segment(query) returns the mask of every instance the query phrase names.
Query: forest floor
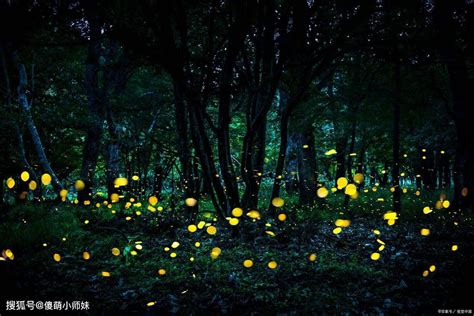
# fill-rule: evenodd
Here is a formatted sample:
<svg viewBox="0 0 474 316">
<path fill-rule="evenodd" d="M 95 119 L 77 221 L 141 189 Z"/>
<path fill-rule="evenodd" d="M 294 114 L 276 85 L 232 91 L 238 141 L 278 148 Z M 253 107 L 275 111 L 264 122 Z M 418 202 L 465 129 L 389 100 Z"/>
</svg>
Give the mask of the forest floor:
<svg viewBox="0 0 474 316">
<path fill-rule="evenodd" d="M 195 224 L 184 219 L 182 210 L 149 212 L 145 206 L 124 210 L 117 204 L 112 207 L 82 207 L 72 204 L 46 202 L 38 204 L 16 205 L 0 218 L 0 250 L 10 249 L 15 257 L 0 262 L 1 291 L 2 305 L 8 300 L 89 301 L 91 315 L 102 311 L 131 314 L 156 314 L 167 312 L 186 314 L 199 312 L 251 314 L 258 313 L 320 313 L 331 314 L 340 313 L 437 314 L 439 309 L 474 310 L 473 255 L 474 235 L 472 218 L 446 209 L 435 209 L 427 215 L 422 211 L 425 206 L 434 205 L 438 192 L 417 196 L 412 192 L 404 195 L 402 211 L 394 225 L 389 226 L 383 217 L 389 208 L 389 196 L 380 191 L 368 193 L 349 205 L 350 212 L 343 212 L 342 198 L 328 199 L 329 203 L 317 205 L 311 209 L 293 206 L 289 200 L 279 211 L 288 216 L 284 222 L 261 211 L 262 218 L 255 221 L 244 215 L 234 231 L 223 219 L 212 224 L 218 229 L 215 235 L 208 234 L 206 226 L 191 234 L 187 225 L 196 224 L 201 220 L 211 223 L 213 216 L 206 213 Z M 350 219 L 351 223 L 338 234 L 334 233 L 336 219 Z M 253 267 L 244 267 L 243 262 L 248 259 L 253 261 Z M 427 237 L 420 234 L 422 227 L 431 231 Z M 378 260 L 370 259 L 373 252 L 381 253 Z M 85 250 L 91 255 L 89 261 L 82 258 Z M 278 263 L 275 269 L 268 268 L 269 261 Z M 111 253 L 114 247 L 121 251 L 117 257 Z M 54 253 L 61 256 L 59 262 L 53 259 Z M 316 261 L 310 261 L 310 254 L 316 254 Z M 212 252 L 214 247 L 219 247 L 222 253 Z M 424 276 L 431 266 L 433 271 Z M 454 252 L 453 245 L 459 246 Z"/>
</svg>

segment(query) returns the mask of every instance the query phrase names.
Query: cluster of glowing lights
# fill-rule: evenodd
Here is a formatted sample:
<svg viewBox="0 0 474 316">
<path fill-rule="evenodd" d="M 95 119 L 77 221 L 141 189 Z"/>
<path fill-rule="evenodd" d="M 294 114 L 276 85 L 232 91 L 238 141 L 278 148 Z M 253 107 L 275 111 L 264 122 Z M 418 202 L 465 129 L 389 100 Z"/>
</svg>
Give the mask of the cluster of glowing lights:
<svg viewBox="0 0 474 316">
<path fill-rule="evenodd" d="M 351 180 L 344 177 L 337 178 L 336 187 L 330 188 L 333 193 L 340 191 L 352 198 L 357 198 L 364 182 L 364 174 L 356 173 Z M 248 220 L 244 215 L 254 222 L 260 220 L 267 213 L 252 209 L 245 210 L 239 207 L 232 209 L 226 220 L 230 226 L 236 226 Z M 217 220 L 211 212 L 201 213 L 206 218 L 211 218 L 211 220 L 201 221 L 187 225 L 187 231 L 192 234 L 201 230 L 210 236 L 216 235 L 218 231 L 217 225 L 209 222 Z M 284 222 L 289 218 L 282 209 L 285 204 L 284 198 L 276 197 L 271 200 L 272 206 L 279 210 L 275 218 L 266 222 L 265 227 L 272 227 L 276 221 Z M 142 242 L 136 242 L 133 247 L 128 246 L 122 249 L 115 247 L 111 249 L 111 254 L 116 257 L 129 254 L 136 257 L 143 248 Z M 428 205 L 422 208 L 422 212 L 426 215 L 432 213 L 434 209 L 449 209 L 451 205 L 450 201 L 446 199 L 446 195 L 442 193 L 433 208 Z M 373 229 L 378 245 L 370 255 L 370 259 L 374 261 L 380 260 L 386 245 L 379 237 L 381 233 L 378 229 Z M 337 218 L 334 223 L 333 234 L 337 235 L 352 224 L 349 219 Z M 28 170 L 20 173 L 20 180 L 28 184 L 28 188 L 33 191 L 37 189 L 38 183 L 32 179 Z M 152 194 L 144 205 L 153 214 L 156 210 L 163 211 L 162 207 L 158 205 L 159 199 Z M 136 216 L 140 216 L 142 204 L 133 198 L 123 202 L 125 209 L 136 208 L 134 212 Z M 109 201 L 95 204 L 98 209 L 103 205 L 112 208 L 111 204 L 119 202 L 125 197 L 118 192 L 111 194 Z M 177 240 L 164 248 L 171 258 L 176 258 L 181 244 Z M 389 226 L 394 226 L 400 215 L 393 211 L 388 211 L 382 216 Z M 249 269 L 259 264 L 260 260 L 242 258 L 242 267 Z M 224 253 L 220 247 L 213 246 L 209 254 L 211 259 L 216 260 Z M 315 194 L 322 199 L 327 198 L 330 190 L 320 184 Z M 0 261 L 13 260 L 14 256 L 10 248 L 2 251 Z M 41 183 L 44 187 L 50 185 L 53 179 L 50 174 L 45 173 L 40 176 Z M 127 178 L 116 178 L 114 182 L 115 188 L 126 187 L 129 183 Z M 271 270 L 276 270 L 280 266 L 275 259 L 261 263 Z M 78 193 L 86 188 L 86 183 L 80 179 L 74 182 L 74 188 Z M 193 197 L 184 198 L 184 202 L 187 207 L 195 207 L 199 201 Z M 428 269 L 423 271 L 422 276 L 426 277 L 437 270 L 435 265 L 430 265 Z M 13 189 L 17 184 L 14 178 L 10 177 L 5 182 L 7 188 Z M 67 189 L 61 189 L 58 194 L 62 201 L 66 201 L 68 197 Z M 317 254 L 307 252 L 305 256 L 309 262 L 316 262 Z M 419 233 L 423 237 L 429 236 L 431 232 L 429 228 L 421 227 Z M 82 254 L 82 260 L 89 261 L 92 257 L 91 252 L 84 250 Z M 278 230 L 266 228 L 265 233 L 271 237 L 275 237 Z M 51 258 L 58 263 L 63 259 L 60 253 L 54 253 Z M 158 275 L 162 277 L 167 274 L 167 270 L 161 268 L 156 270 Z M 338 153 L 335 148 L 324 153 L 327 157 Z M 111 277 L 111 272 L 103 271 L 99 274 L 105 278 Z M 450 250 L 455 253 L 460 248 L 455 244 L 451 244 Z M 212 242 L 214 238 L 207 238 L 207 242 L 203 241 L 202 248 L 206 247 L 208 241 Z M 201 248 L 201 241 L 193 242 L 195 248 Z M 376 182 L 371 191 L 377 192 L 377 188 L 380 184 Z M 152 301 L 145 304 L 149 307 L 155 305 L 157 301 Z M 467 196 L 468 188 L 463 188 L 461 194 Z M 139 177 L 135 174 L 131 180 L 140 181 Z M 384 198 L 375 198 L 379 202 L 385 202 Z M 83 223 L 87 225 L 91 222 L 86 218 Z M 362 190 L 366 193 L 370 192 L 370 187 Z M 192 255 L 188 260 L 192 262 L 196 259 Z M 126 215 L 125 220 L 129 221 L 133 218 Z M 86 200 L 83 205 L 89 205 L 91 201 Z M 402 188 L 402 192 L 407 193 L 408 188 Z M 416 190 L 415 195 L 420 196 L 421 192 Z M 390 191 L 396 191 L 393 186 Z M 47 248 L 47 242 L 42 245 Z M 305 144 L 302 148 L 309 148 Z M 400 176 L 405 177 L 403 171 Z M 382 170 L 382 174 L 387 171 Z M 111 211 L 115 215 L 115 210 Z"/>
</svg>

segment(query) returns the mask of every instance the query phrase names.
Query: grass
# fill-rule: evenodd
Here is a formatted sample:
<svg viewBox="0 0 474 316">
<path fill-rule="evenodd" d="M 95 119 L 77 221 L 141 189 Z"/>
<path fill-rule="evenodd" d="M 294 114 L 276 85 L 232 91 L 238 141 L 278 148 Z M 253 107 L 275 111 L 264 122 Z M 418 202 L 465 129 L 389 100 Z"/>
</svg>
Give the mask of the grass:
<svg viewBox="0 0 474 316">
<path fill-rule="evenodd" d="M 282 211 L 288 215 L 287 221 L 281 222 L 262 211 L 263 220 L 255 222 L 241 217 L 238 236 L 234 235 L 226 223 L 217 222 L 218 233 L 212 237 L 202 230 L 192 234 L 186 230 L 190 220 L 178 209 L 172 212 L 165 204 L 162 212 L 148 212 L 145 200 L 140 208 L 123 209 L 120 204 L 83 207 L 72 204 L 27 203 L 13 207 L 0 224 L 0 249 L 12 249 L 16 259 L 5 263 L 6 284 L 18 284 L 39 296 L 49 297 L 56 296 L 89 299 L 97 310 L 145 311 L 147 302 L 158 302 L 149 311 L 158 312 L 194 313 L 204 309 L 220 313 L 239 312 L 244 314 L 252 312 L 299 311 L 304 313 L 340 311 L 373 313 L 382 310 L 388 313 L 399 313 L 411 303 L 416 311 L 429 308 L 433 301 L 445 301 L 449 299 L 449 292 L 461 277 L 453 260 L 468 262 L 471 249 L 468 241 L 472 233 L 469 217 L 463 217 L 461 230 L 448 225 L 457 215 L 441 209 L 425 216 L 421 211 L 425 205 L 432 205 L 439 197 L 440 191 L 424 192 L 418 197 L 413 190 L 403 194 L 402 211 L 396 225 L 388 227 L 381 217 L 390 207 L 390 192 L 385 189 L 362 194 L 345 208 L 342 194 L 331 194 L 326 203 L 319 203 L 312 207 L 302 207 L 287 199 Z M 436 283 L 427 283 L 420 273 L 433 261 L 440 265 L 440 271 L 432 277 L 439 278 Z M 349 217 L 353 222 L 338 235 L 333 235 L 334 219 Z M 418 287 L 433 291 L 432 297 L 414 302 L 412 289 Z M 370 254 L 380 246 L 375 238 L 382 238 L 387 244 L 379 261 L 370 261 Z M 419 236 L 419 224 L 431 226 L 433 233 L 429 238 Z M 452 253 L 449 246 L 457 242 L 467 252 Z M 209 257 L 214 246 L 223 249 L 217 260 Z M 250 258 L 255 265 L 251 268 L 243 268 L 242 261 Z M 60 253 L 63 259 L 59 263 L 51 260 L 54 253 Z M 402 280 L 409 285 L 408 289 L 395 290 Z M 92 255 L 90 261 L 83 261 L 82 254 L 86 250 Z M 277 261 L 277 269 L 268 269 L 268 261 Z M 314 263 L 308 260 L 309 253 L 317 253 L 317 259 Z M 110 250 L 115 247 L 121 250 L 120 256 L 113 256 Z M 371 233 L 374 228 L 381 229 L 382 235 L 378 237 Z M 166 250 L 175 241 L 180 243 L 179 248 Z M 111 278 L 102 278 L 101 271 L 111 272 Z M 385 302 L 395 294 L 396 301 L 392 305 Z M 202 214 L 200 220 L 213 221 L 213 216 L 209 217 Z M 162 277 L 156 272 L 165 268 L 166 274 Z M 276 237 L 269 236 L 264 230 L 275 232 Z M 171 252 L 177 252 L 176 258 L 169 257 Z M 437 282 L 443 285 L 442 289 L 437 288 Z M 142 250 L 136 249 L 138 244 L 143 246 Z M 27 295 L 23 289 L 18 295 Z"/>
</svg>

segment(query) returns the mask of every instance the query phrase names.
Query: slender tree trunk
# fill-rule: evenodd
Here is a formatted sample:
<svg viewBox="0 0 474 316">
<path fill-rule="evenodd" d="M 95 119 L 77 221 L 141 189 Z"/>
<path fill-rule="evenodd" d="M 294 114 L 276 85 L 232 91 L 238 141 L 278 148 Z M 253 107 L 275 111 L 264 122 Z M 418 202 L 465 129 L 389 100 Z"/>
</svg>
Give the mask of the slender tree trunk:
<svg viewBox="0 0 474 316">
<path fill-rule="evenodd" d="M 227 209 L 227 203 L 224 189 L 220 181 L 214 161 L 212 150 L 204 124 L 204 120 L 202 114 L 198 101 L 188 100 L 190 121 L 192 128 L 192 139 L 202 168 L 207 181 L 212 184 L 215 194 L 215 199 L 214 200 L 217 213 L 225 218 Z"/>
<path fill-rule="evenodd" d="M 337 154 L 336 155 L 336 171 L 335 184 L 337 187 L 337 179 L 341 177 L 345 177 L 346 175 L 346 162 L 347 148 L 346 150 L 347 144 L 347 139 L 346 135 L 342 135 L 344 136 L 337 140 L 336 147 Z"/>
<path fill-rule="evenodd" d="M 289 119 L 291 111 L 289 111 L 288 106 L 288 97 L 284 91 L 280 91 L 280 108 L 282 112 L 280 122 L 280 142 L 278 155 L 277 162 L 275 170 L 275 175 L 269 206 L 270 211 L 276 210 L 271 201 L 280 195 L 280 191 L 283 178 L 283 172 L 287 150 L 288 140 L 288 127 Z"/>
<path fill-rule="evenodd" d="M 12 118 L 7 118 L 7 122 L 11 125 L 14 131 L 17 140 L 16 145 L 17 158 L 21 165 L 21 170 L 25 170 L 29 172 L 30 176 L 30 181 L 33 180 L 38 183 L 38 179 L 36 173 L 28 161 L 25 150 L 23 136 L 23 132 L 20 128 L 18 121 Z M 5 104 L 8 110 L 8 113 L 12 114 L 10 117 L 14 116 L 11 111 L 12 107 L 12 93 L 6 58 L 7 54 L 5 44 L 0 44 L 0 67 L 2 70 L 4 84 L 5 100 Z M 22 186 L 17 186 L 17 192 L 16 197 L 19 197 L 19 194 L 24 191 L 28 191 L 28 187 L 25 183 L 21 182 Z M 41 186 L 37 186 L 37 188 L 34 193 L 35 199 L 41 199 Z M 3 203 L 3 197 L 0 202 Z"/>
<path fill-rule="evenodd" d="M 281 61 L 277 65 L 274 39 L 276 15 L 275 14 L 275 1 L 266 1 L 258 3 L 257 30 L 258 42 L 254 65 L 254 72 L 248 76 L 253 78 L 251 83 L 255 88 L 251 93 L 249 105 L 246 112 L 247 120 L 247 131 L 244 137 L 244 142 L 242 154 L 241 172 L 245 185 L 245 189 L 241 204 L 245 208 L 256 208 L 258 205 L 259 189 L 263 172 L 266 142 L 266 134 L 267 114 L 273 103 L 275 97 L 277 86 L 280 80 L 282 71 L 282 66 Z"/>
<path fill-rule="evenodd" d="M 299 182 L 298 177 L 298 159 L 297 152 L 298 140 L 296 134 L 293 133 L 288 135 L 288 142 L 286 152 L 286 165 L 285 188 L 287 193 L 291 195 L 297 193 L 298 189 Z"/>
<path fill-rule="evenodd" d="M 89 124 L 82 154 L 82 164 L 80 174 L 81 178 L 85 184 L 84 189 L 78 193 L 78 198 L 80 202 L 92 199 L 92 190 L 95 171 L 100 151 L 100 144 L 103 132 L 104 110 L 99 89 L 99 69 L 100 47 L 99 37 L 100 35 L 100 28 L 97 16 L 90 14 L 88 20 L 90 29 L 88 49 L 88 54 L 86 59 L 85 74 L 84 82 L 85 82 L 89 115 Z"/>
<path fill-rule="evenodd" d="M 474 102 L 474 94 L 472 88 L 473 84 L 473 80 L 469 75 L 466 59 L 462 50 L 459 46 L 456 36 L 457 33 L 454 18 L 454 14 L 457 2 L 451 1 L 445 1 L 437 0 L 435 7 L 435 24 L 437 29 L 438 41 L 439 45 L 438 48 L 443 61 L 447 68 L 450 84 L 451 94 L 453 98 L 453 108 L 457 139 L 455 159 L 453 169 L 454 189 L 453 206 L 459 208 L 467 208 L 474 209 L 474 147 L 473 143 L 474 135 L 474 125 L 469 114 L 471 111 L 471 107 Z M 468 33 L 470 37 L 465 39 L 472 45 L 472 34 Z M 472 14 L 467 22 L 468 25 L 472 25 Z"/>
<path fill-rule="evenodd" d="M 13 54 L 13 60 L 16 65 L 18 72 L 19 76 L 18 95 L 19 102 L 23 110 L 25 120 L 27 128 L 29 132 L 38 157 L 39 162 L 44 171 L 51 175 L 52 181 L 52 185 L 58 193 L 63 187 L 56 174 L 52 168 L 48 159 L 40 137 L 30 110 L 31 105 L 30 104 L 27 95 L 27 76 L 25 67 L 18 59 L 15 51 Z"/>
<path fill-rule="evenodd" d="M 450 163 L 449 158 L 446 153 L 443 156 L 443 167 L 442 165 L 443 171 L 443 188 L 450 188 L 451 181 L 450 172 Z"/>
<path fill-rule="evenodd" d="M 164 170 L 162 166 L 161 167 L 161 162 L 157 161 L 157 163 L 155 163 L 154 174 L 153 194 L 156 196 L 160 199 L 162 193 L 164 181 Z"/>
<path fill-rule="evenodd" d="M 394 81 L 395 79 L 395 91 L 393 105 L 393 130 L 392 134 L 393 144 L 392 179 L 392 188 L 394 188 L 393 195 L 393 211 L 400 213 L 401 207 L 401 192 L 399 183 L 400 165 L 400 120 L 401 86 L 401 68 L 399 60 L 397 60 L 395 66 Z"/>
<path fill-rule="evenodd" d="M 125 88 L 127 77 L 127 64 L 126 55 L 117 42 L 111 41 L 107 58 L 107 65 L 103 72 L 102 102 L 106 110 L 106 115 L 109 138 L 108 140 L 106 158 L 106 168 L 108 197 L 110 201 L 112 193 L 118 193 L 118 188 L 115 188 L 115 181 L 120 175 L 120 134 L 113 111 L 111 95 L 121 95 Z M 146 160 L 147 156 L 143 153 L 142 158 L 145 162 L 145 170 L 143 180 L 144 185 L 147 185 L 147 172 L 148 164 Z M 126 177 L 130 180 L 130 176 Z"/>
<path fill-rule="evenodd" d="M 241 1 L 235 7 L 235 17 L 229 31 L 229 42 L 223 67 L 221 83 L 219 93 L 219 109 L 218 122 L 219 132 L 217 136 L 218 144 L 218 153 L 220 169 L 222 174 L 227 200 L 227 210 L 230 210 L 239 205 L 239 198 L 238 187 L 231 157 L 230 138 L 230 132 L 229 127 L 231 120 L 230 106 L 231 98 L 231 85 L 233 77 L 233 70 L 237 55 L 242 47 L 248 26 L 248 15 L 246 11 L 245 2 Z"/>
<path fill-rule="evenodd" d="M 180 175 L 180 183 L 179 187 L 183 190 L 185 198 L 193 197 L 192 198 L 198 199 L 195 182 L 192 176 L 192 160 L 188 130 L 188 121 L 186 114 L 188 110 L 186 106 L 184 92 L 184 87 L 180 78 L 176 78 L 174 85 L 175 105 L 175 120 L 177 132 L 177 149 L 181 167 L 182 169 Z M 191 207 L 190 210 L 192 214 L 197 212 L 197 207 Z"/>
<path fill-rule="evenodd" d="M 119 177 L 119 169 L 120 155 L 119 146 L 116 140 L 111 140 L 107 146 L 106 161 L 107 168 L 106 172 L 107 182 L 107 187 L 108 197 L 110 201 L 112 193 L 119 193 L 118 187 L 116 189 L 114 184 L 115 180 Z"/>
<path fill-rule="evenodd" d="M 298 153 L 298 168 L 299 190 L 299 204 L 310 205 L 314 203 L 316 196 L 316 189 L 317 175 L 316 168 L 315 145 L 314 134 L 312 128 L 308 127 L 305 131 L 300 134 L 299 148 Z"/>
<path fill-rule="evenodd" d="M 353 176 L 352 167 L 353 157 L 351 156 L 355 149 L 356 132 L 357 122 L 357 114 L 358 106 L 356 106 L 354 110 L 352 112 L 353 117 L 352 118 L 353 120 L 351 126 L 351 138 L 349 148 L 349 154 L 347 158 L 347 178 L 349 182 L 352 182 Z M 346 207 L 349 203 L 349 195 L 345 195 L 344 200 L 344 204 Z"/>
</svg>

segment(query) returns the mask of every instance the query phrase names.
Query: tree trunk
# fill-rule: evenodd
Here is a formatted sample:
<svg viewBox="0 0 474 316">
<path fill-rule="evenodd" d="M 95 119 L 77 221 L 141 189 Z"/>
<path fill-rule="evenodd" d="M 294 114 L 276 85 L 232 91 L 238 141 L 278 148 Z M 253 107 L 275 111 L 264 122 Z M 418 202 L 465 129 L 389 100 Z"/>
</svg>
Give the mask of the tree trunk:
<svg viewBox="0 0 474 316">
<path fill-rule="evenodd" d="M 315 145 L 314 134 L 312 128 L 308 127 L 304 132 L 300 133 L 298 151 L 298 168 L 299 190 L 299 204 L 310 205 L 314 203 L 316 196 L 316 189 L 317 173 L 316 168 Z"/>
<path fill-rule="evenodd" d="M 175 120 L 177 132 L 177 148 L 180 164 L 182 169 L 180 175 L 180 181 L 179 188 L 184 191 L 185 198 L 193 198 L 198 199 L 196 188 L 197 186 L 192 176 L 192 158 L 188 130 L 188 121 L 186 114 L 188 110 L 186 106 L 184 94 L 184 87 L 180 78 L 176 78 L 174 85 L 175 107 Z M 197 213 L 197 207 L 191 207 L 190 210 L 191 214 Z"/>
<path fill-rule="evenodd" d="M 395 79 L 395 91 L 393 103 L 393 130 L 392 134 L 393 144 L 393 150 L 392 173 L 392 188 L 394 188 L 393 195 L 393 211 L 399 213 L 401 209 L 401 192 L 399 183 L 400 165 L 400 120 L 401 86 L 401 68 L 399 60 L 397 60 L 395 66 L 394 81 Z"/>
<path fill-rule="evenodd" d="M 346 175 L 346 159 L 347 151 L 346 153 L 347 142 L 347 138 L 344 134 L 344 136 L 337 140 L 336 147 L 337 154 L 336 155 L 336 171 L 335 182 L 335 186 L 337 186 L 337 179 L 341 177 L 345 177 Z"/>
<path fill-rule="evenodd" d="M 288 142 L 286 152 L 286 163 L 285 188 L 287 193 L 291 195 L 297 193 L 298 189 L 299 182 L 298 177 L 298 157 L 297 152 L 298 142 L 297 135 L 293 133 L 288 136 Z"/>
<path fill-rule="evenodd" d="M 453 206 L 459 208 L 474 208 L 474 147 L 473 143 L 474 135 L 474 125 L 469 114 L 471 111 L 471 106 L 474 102 L 474 94 L 472 89 L 473 83 L 473 79 L 469 75 L 466 59 L 462 50 L 459 46 L 456 36 L 456 25 L 454 19 L 455 2 L 437 0 L 435 7 L 435 25 L 437 29 L 438 41 L 438 48 L 443 61 L 446 66 L 450 82 L 451 94 L 453 98 L 453 108 L 457 139 L 455 160 L 453 169 L 454 189 Z M 469 20 L 466 23 L 471 26 L 473 21 Z M 467 39 L 472 45 L 472 36 Z"/>
<path fill-rule="evenodd" d="M 443 161 L 443 184 L 443 188 L 450 188 L 451 183 L 451 179 L 450 174 L 451 174 L 449 157 L 448 158 L 447 154 L 444 154 Z"/>
<path fill-rule="evenodd" d="M 88 54 L 86 59 L 85 74 L 84 79 L 87 97 L 89 118 L 87 133 L 82 154 L 82 163 L 80 176 L 85 185 L 84 189 L 78 193 L 78 198 L 80 202 L 92 199 L 92 190 L 95 171 L 99 155 L 101 138 L 103 133 L 104 110 L 99 89 L 99 69 L 100 47 L 99 37 L 100 35 L 100 28 L 97 16 L 90 14 L 88 20 L 90 29 L 88 49 Z"/>
<path fill-rule="evenodd" d="M 280 126 L 280 141 L 277 162 L 275 170 L 274 179 L 269 206 L 269 211 L 273 212 L 276 209 L 272 202 L 273 199 L 280 196 L 280 192 L 281 186 L 283 179 L 283 173 L 286 155 L 287 154 L 288 136 L 288 126 L 290 115 L 288 100 L 289 98 L 287 94 L 283 91 L 280 91 L 280 109 L 281 113 Z"/>
<path fill-rule="evenodd" d="M 347 158 L 347 178 L 349 182 L 352 182 L 353 178 L 353 174 L 352 170 L 353 166 L 353 160 L 352 153 L 354 153 L 355 147 L 356 134 L 357 124 L 357 114 L 359 105 L 357 104 L 356 104 L 351 111 L 352 117 L 351 132 L 351 136 L 349 148 L 349 154 Z M 349 203 L 349 195 L 345 195 L 344 200 L 344 206 L 348 207 L 347 206 Z"/>
<path fill-rule="evenodd" d="M 245 1 L 235 3 L 235 16 L 234 21 L 231 25 L 229 31 L 229 41 L 222 72 L 222 78 L 219 91 L 219 105 L 218 126 L 219 132 L 217 136 L 218 144 L 218 155 L 220 168 L 224 183 L 227 200 L 227 205 L 226 207 L 228 211 L 239 205 L 239 196 L 238 187 L 231 157 L 230 138 L 230 132 L 229 127 L 231 120 L 230 106 L 231 98 L 231 85 L 233 78 L 233 69 L 235 65 L 236 58 L 244 43 L 244 39 L 248 28 L 248 15 L 246 11 Z"/>
<path fill-rule="evenodd" d="M 52 168 L 48 159 L 40 137 L 30 110 L 31 105 L 30 104 L 27 95 L 27 77 L 25 67 L 18 59 L 15 51 L 13 54 L 13 60 L 16 65 L 19 74 L 18 95 L 19 102 L 23 110 L 26 125 L 28 129 L 35 149 L 38 157 L 39 162 L 44 171 L 51 175 L 52 181 L 52 185 L 58 193 L 63 187 L 61 183 Z"/>
</svg>

